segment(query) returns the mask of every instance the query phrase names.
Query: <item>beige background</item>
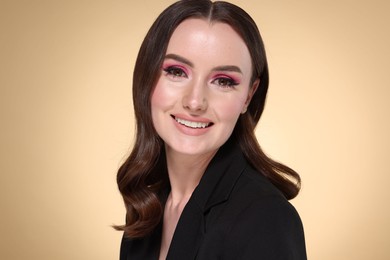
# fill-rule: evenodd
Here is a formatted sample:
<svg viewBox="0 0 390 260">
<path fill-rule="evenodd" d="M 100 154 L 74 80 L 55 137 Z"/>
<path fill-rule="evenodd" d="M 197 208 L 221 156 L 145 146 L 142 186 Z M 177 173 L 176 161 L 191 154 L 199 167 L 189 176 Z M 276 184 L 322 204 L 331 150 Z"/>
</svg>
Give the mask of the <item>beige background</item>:
<svg viewBox="0 0 390 260">
<path fill-rule="evenodd" d="M 109 225 L 124 223 L 124 210 L 115 182 L 115 173 L 133 140 L 133 126 L 131 96 L 131 80 L 134 61 L 142 39 L 154 19 L 163 8 L 173 1 L 147 0 L 139 1 L 81 0 L 0 0 L 0 219 L 0 259 L 117 259 L 121 234 L 111 229 Z M 299 171 L 303 180 L 303 188 L 299 197 L 292 201 L 299 211 L 305 226 L 309 259 L 328 260 L 390 259 L 389 238 L 390 231 L 389 188 L 390 107 L 387 102 L 390 97 L 390 27 L 389 5 L 386 0 L 364 0 L 318 1 L 308 0 L 286 1 L 264 0 L 260 1 L 236 0 L 237 4 L 248 10 L 257 22 L 263 34 L 270 63 L 271 83 L 266 111 L 258 129 L 258 136 L 268 154 Z"/>
</svg>

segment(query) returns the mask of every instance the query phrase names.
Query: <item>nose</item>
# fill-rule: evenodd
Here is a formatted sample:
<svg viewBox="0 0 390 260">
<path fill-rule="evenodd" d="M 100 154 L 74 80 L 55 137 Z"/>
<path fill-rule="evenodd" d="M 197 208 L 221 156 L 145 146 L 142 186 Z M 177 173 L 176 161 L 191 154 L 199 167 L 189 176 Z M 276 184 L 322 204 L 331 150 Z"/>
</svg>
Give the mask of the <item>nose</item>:
<svg viewBox="0 0 390 260">
<path fill-rule="evenodd" d="M 189 87 L 187 92 L 184 94 L 183 99 L 183 107 L 187 110 L 191 111 L 192 112 L 199 112 L 207 110 L 208 104 L 206 96 L 206 90 L 204 84 L 198 82 Z"/>
</svg>

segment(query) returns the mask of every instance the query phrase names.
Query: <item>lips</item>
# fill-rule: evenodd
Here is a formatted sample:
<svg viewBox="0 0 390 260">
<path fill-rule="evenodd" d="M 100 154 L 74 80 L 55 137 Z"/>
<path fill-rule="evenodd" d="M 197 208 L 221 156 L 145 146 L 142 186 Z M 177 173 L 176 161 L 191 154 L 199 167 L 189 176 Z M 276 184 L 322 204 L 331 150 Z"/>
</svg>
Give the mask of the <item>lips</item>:
<svg viewBox="0 0 390 260">
<path fill-rule="evenodd" d="M 172 116 L 176 122 L 187 127 L 195 129 L 203 129 L 209 127 L 214 123 L 211 122 L 206 122 L 192 121 L 184 119 L 174 116 Z"/>
</svg>

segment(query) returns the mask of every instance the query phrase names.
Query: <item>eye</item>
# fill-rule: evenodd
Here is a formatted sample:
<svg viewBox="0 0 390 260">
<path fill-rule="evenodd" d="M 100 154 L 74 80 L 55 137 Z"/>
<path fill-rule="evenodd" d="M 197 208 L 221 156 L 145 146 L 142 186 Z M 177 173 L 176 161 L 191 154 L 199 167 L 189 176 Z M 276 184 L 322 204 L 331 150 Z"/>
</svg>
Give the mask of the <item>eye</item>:
<svg viewBox="0 0 390 260">
<path fill-rule="evenodd" d="M 165 73 L 169 76 L 174 77 L 172 78 L 182 77 L 186 78 L 188 77 L 186 73 L 182 68 L 174 66 L 170 66 L 168 67 L 163 69 Z"/>
<path fill-rule="evenodd" d="M 231 88 L 239 84 L 234 80 L 230 78 L 226 77 L 220 77 L 215 79 L 211 82 L 221 87 L 226 88 Z"/>
</svg>

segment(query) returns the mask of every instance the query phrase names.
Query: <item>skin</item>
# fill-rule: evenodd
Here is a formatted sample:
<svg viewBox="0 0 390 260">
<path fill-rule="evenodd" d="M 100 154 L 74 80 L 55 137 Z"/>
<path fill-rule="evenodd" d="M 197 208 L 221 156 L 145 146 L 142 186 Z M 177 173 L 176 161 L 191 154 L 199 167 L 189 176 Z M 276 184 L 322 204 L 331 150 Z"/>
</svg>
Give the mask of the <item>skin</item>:
<svg viewBox="0 0 390 260">
<path fill-rule="evenodd" d="M 244 42 L 240 37 L 229 25 L 222 23 L 213 23 L 200 19 L 187 19 L 176 28 L 169 42 L 160 77 L 153 92 L 151 102 L 153 123 L 159 136 L 164 140 L 165 144 L 169 177 L 172 189 L 164 209 L 164 215 L 162 241 L 160 252 L 160 259 L 165 259 L 177 223 L 183 209 L 204 172 L 208 164 L 217 151 L 229 138 L 241 113 L 245 113 L 251 99 L 258 85 L 258 81 L 250 85 L 252 69 L 250 54 Z"/>
</svg>

